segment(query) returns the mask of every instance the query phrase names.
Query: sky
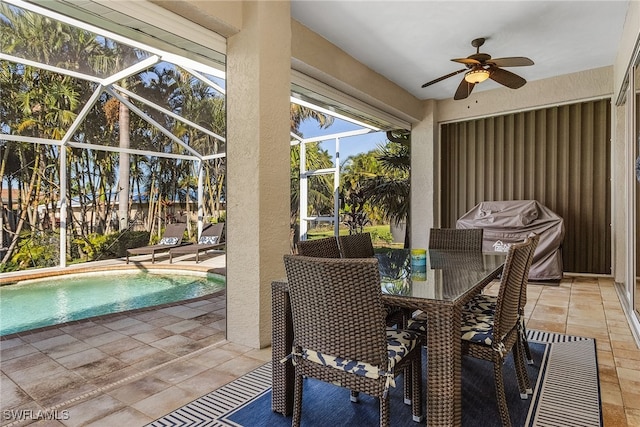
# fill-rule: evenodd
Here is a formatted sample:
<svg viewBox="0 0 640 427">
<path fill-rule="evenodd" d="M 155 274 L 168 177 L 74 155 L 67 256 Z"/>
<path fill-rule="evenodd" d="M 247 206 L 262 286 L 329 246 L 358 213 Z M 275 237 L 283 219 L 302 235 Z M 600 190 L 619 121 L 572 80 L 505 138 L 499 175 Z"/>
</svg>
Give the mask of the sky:
<svg viewBox="0 0 640 427">
<path fill-rule="evenodd" d="M 371 151 L 379 145 L 384 145 L 386 141 L 386 132 L 376 132 L 363 135 L 341 138 L 340 141 L 340 159 L 342 163 L 350 156 Z M 329 135 L 352 130 L 361 129 L 361 127 L 336 118 L 331 127 L 324 129 L 320 129 L 316 121 L 307 119 L 300 126 L 300 130 L 305 138 L 309 138 L 322 135 Z M 321 147 L 330 153 L 333 159 L 335 156 L 335 139 L 321 143 Z"/>
</svg>

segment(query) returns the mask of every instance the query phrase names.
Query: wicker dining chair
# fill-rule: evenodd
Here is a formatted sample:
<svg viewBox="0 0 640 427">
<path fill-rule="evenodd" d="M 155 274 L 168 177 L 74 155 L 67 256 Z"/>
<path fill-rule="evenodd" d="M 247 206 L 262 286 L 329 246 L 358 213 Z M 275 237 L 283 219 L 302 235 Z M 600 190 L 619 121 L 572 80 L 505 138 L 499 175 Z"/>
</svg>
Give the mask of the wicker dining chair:
<svg viewBox="0 0 640 427">
<path fill-rule="evenodd" d="M 334 236 L 325 238 L 301 241 L 298 242 L 298 254 L 303 256 L 327 258 L 339 258 L 343 257 L 338 246 L 338 241 Z M 406 318 L 404 313 L 394 307 L 387 307 L 387 325 L 391 327 L 403 324 Z M 351 254 L 354 255 L 356 250 L 356 243 L 360 243 L 365 239 L 358 238 L 349 241 L 347 244 L 351 249 Z M 371 255 L 363 256 L 362 258 L 373 257 L 373 247 L 371 247 Z M 362 257 L 349 257 L 352 258 L 360 258 Z M 364 251 L 358 250 L 362 253 Z M 367 237 L 371 240 L 370 236 Z"/>
<path fill-rule="evenodd" d="M 353 392 L 361 392 L 379 398 L 380 414 L 380 426 L 388 426 L 390 419 L 389 387 L 394 385 L 394 377 L 410 367 L 412 375 L 405 378 L 412 383 L 411 403 L 414 422 L 423 420 L 421 380 L 422 373 L 421 354 L 422 343 L 419 334 L 399 329 L 387 329 L 385 323 L 385 312 L 382 299 L 377 259 L 338 259 L 285 255 L 284 260 L 291 304 L 294 342 L 292 352 L 288 358 L 293 360 L 295 375 L 294 390 L 293 426 L 300 426 L 303 401 L 303 378 L 313 378 L 347 388 Z"/>
<path fill-rule="evenodd" d="M 338 239 L 340 251 L 343 258 L 365 258 L 374 256 L 374 251 L 371 234 L 367 232 L 368 233 L 362 233 L 346 235 L 340 235 Z"/>
<path fill-rule="evenodd" d="M 430 231 L 428 247 L 430 249 L 450 250 L 473 251 L 482 251 L 483 235 L 483 228 L 472 229 L 438 228 L 431 228 Z"/>
<path fill-rule="evenodd" d="M 519 302 L 519 311 L 520 315 L 519 322 L 519 335 L 524 347 L 525 355 L 528 364 L 534 364 L 527 338 L 527 334 L 525 320 L 525 308 L 527 301 L 527 293 L 528 273 L 533 262 L 535 251 L 538 245 L 540 238 L 540 234 L 532 233 L 528 236 L 532 244 L 526 269 L 527 273 L 524 277 Z M 497 300 L 497 295 L 481 294 L 476 296 L 466 304 L 464 310 L 488 314 L 495 312 Z"/>
<path fill-rule="evenodd" d="M 494 378 L 498 408 L 503 426 L 511 426 L 505 392 L 502 369 L 504 361 L 509 352 L 513 352 L 513 357 L 521 399 L 526 399 L 532 391 L 523 358 L 523 344 L 520 338 L 520 312 L 519 308 L 521 291 L 526 275 L 528 277 L 529 255 L 535 242 L 531 239 L 527 239 L 524 243 L 513 244 L 509 249 L 501 278 L 495 310 L 492 314 L 470 311 L 463 311 L 461 328 L 462 352 L 473 357 L 492 362 L 494 367 Z"/>
<path fill-rule="evenodd" d="M 483 229 L 466 229 L 444 228 L 430 228 L 428 249 L 465 251 L 472 251 L 481 253 L 483 240 Z M 426 332 L 427 326 L 427 314 L 419 310 L 409 317 L 408 323 L 410 328 Z M 480 256 L 478 261 L 483 262 Z"/>
<path fill-rule="evenodd" d="M 302 240 L 297 243 L 297 250 L 299 255 L 312 257 L 335 258 L 340 258 L 341 254 L 336 237 L 328 237 L 324 238 L 309 240 Z"/>
</svg>

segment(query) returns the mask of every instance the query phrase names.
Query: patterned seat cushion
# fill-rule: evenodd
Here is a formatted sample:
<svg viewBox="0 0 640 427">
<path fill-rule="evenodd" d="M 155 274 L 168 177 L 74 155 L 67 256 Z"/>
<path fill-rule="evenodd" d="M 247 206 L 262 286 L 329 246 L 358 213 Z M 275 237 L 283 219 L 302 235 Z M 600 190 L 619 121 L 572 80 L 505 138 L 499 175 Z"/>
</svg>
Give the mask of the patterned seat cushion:
<svg viewBox="0 0 640 427">
<path fill-rule="evenodd" d="M 461 330 L 462 334 L 461 339 L 490 346 L 493 344 L 493 332 L 494 318 L 493 314 L 487 315 L 487 314 L 468 311 L 463 313 Z"/>
<path fill-rule="evenodd" d="M 420 332 L 423 336 L 427 331 L 427 324 L 428 316 L 423 310 L 417 310 L 412 313 L 411 318 L 407 322 L 407 329 L 414 331 Z"/>
<path fill-rule="evenodd" d="M 414 318 L 408 320 L 407 324 L 407 328 L 412 331 L 417 331 L 422 333 L 426 333 L 427 331 L 427 321 L 426 319 Z"/>
<path fill-rule="evenodd" d="M 476 296 L 466 304 L 463 310 L 471 312 L 487 314 L 491 314 L 495 312 L 497 301 L 497 296 L 484 294 L 480 294 Z"/>
<path fill-rule="evenodd" d="M 303 349 L 302 357 L 312 362 L 341 369 L 345 371 L 370 378 L 378 378 L 381 376 L 389 376 L 393 371 L 395 365 L 413 349 L 418 345 L 419 339 L 418 335 L 414 332 L 405 330 L 391 329 L 387 329 L 388 367 L 377 367 L 370 364 L 329 355 L 309 349 Z M 392 374 L 388 385 L 395 386 Z"/>
</svg>

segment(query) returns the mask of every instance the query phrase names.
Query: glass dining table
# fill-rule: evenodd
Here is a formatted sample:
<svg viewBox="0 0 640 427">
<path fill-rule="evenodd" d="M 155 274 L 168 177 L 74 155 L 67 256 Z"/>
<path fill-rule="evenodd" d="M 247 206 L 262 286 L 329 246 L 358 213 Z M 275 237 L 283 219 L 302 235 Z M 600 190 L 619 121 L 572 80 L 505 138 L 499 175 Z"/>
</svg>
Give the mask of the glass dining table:
<svg viewBox="0 0 640 427">
<path fill-rule="evenodd" d="M 420 310 L 427 315 L 427 391 L 426 395 L 427 426 L 461 426 L 461 347 L 460 330 L 462 310 L 465 304 L 501 273 L 506 257 L 505 252 L 476 252 L 429 250 L 426 255 L 426 263 L 419 263 L 411 257 L 411 251 L 404 249 L 392 249 L 375 254 L 379 264 L 383 301 L 386 305 L 411 310 Z M 292 350 L 293 330 L 286 280 L 272 282 L 272 411 L 287 415 L 291 414 L 293 405 L 293 367 L 291 363 L 279 363 Z"/>
</svg>

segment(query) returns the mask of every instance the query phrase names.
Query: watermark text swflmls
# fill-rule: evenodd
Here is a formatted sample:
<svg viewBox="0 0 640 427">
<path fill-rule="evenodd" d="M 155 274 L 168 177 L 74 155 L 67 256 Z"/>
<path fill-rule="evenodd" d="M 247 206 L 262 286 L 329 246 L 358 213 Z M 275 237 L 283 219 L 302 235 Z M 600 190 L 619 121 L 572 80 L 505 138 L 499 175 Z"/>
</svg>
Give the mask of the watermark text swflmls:
<svg viewBox="0 0 640 427">
<path fill-rule="evenodd" d="M 69 420 L 69 410 L 2 410 L 2 419 L 5 421 L 14 420 L 12 421 L 21 420 Z"/>
</svg>

